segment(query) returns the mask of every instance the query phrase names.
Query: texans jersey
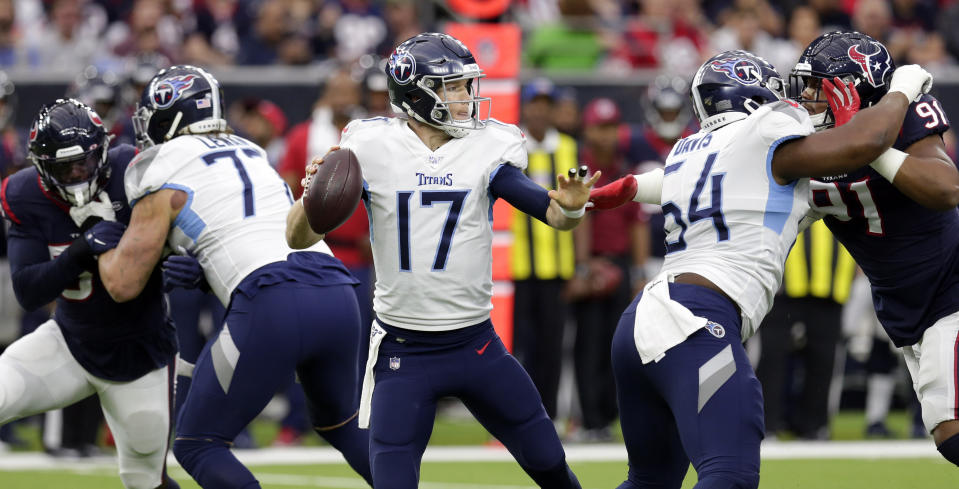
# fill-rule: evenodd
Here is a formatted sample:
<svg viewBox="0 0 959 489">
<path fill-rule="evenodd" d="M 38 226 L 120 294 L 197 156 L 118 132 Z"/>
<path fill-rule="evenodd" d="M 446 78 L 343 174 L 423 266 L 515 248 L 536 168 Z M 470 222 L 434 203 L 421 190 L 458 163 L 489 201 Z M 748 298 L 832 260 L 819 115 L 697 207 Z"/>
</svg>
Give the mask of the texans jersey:
<svg viewBox="0 0 959 489">
<path fill-rule="evenodd" d="M 351 122 L 345 129 L 340 145 L 354 151 L 361 166 L 364 179 L 364 202 L 370 217 L 371 237 L 376 273 L 374 309 L 378 317 L 388 324 L 407 329 L 433 331 L 458 329 L 486 321 L 492 308 L 492 198 L 489 192 L 490 181 L 499 167 L 505 163 L 524 170 L 527 165 L 525 138 L 517 127 L 491 120 L 485 129 L 468 132 L 465 137 L 452 139 L 432 152 L 402 119 L 382 117 Z"/>
<path fill-rule="evenodd" d="M 673 274 L 692 272 L 707 278 L 725 292 L 740 308 L 742 315 L 742 338 L 750 337 L 770 308 L 781 281 L 785 259 L 798 233 L 798 223 L 807 212 L 808 179 L 800 179 L 781 186 L 772 177 L 771 162 L 774 151 L 783 141 L 812 134 L 814 129 L 806 111 L 789 102 L 782 101 L 763 106 L 743 120 L 729 124 L 711 132 L 702 131 L 677 142 L 666 160 L 661 200 L 665 223 L 667 253 L 662 271 Z"/>
<path fill-rule="evenodd" d="M 181 136 L 161 145 L 154 146 L 136 156 L 126 174 L 126 191 L 132 205 L 143 196 L 164 188 L 179 189 L 187 194 L 187 202 L 176 218 L 168 237 L 168 245 L 175 250 L 181 247 L 195 254 L 213 291 L 224 305 L 229 304 L 232 292 L 248 274 L 265 265 L 285 260 L 292 251 L 285 241 L 286 217 L 292 203 L 292 197 L 286 185 L 269 163 L 264 150 L 248 140 L 232 135 Z M 331 254 L 325 243 L 321 241 L 309 249 Z"/>
<path fill-rule="evenodd" d="M 161 273 L 158 267 L 152 274 L 140 295 L 129 302 L 115 303 L 104 287 L 96 270 L 82 272 L 73 287 L 65 289 L 56 299 L 55 319 L 73 356 L 91 374 L 111 381 L 130 381 L 167 364 L 177 350 L 174 328 L 169 319 L 161 289 Z M 7 218 L 11 221 L 9 241 L 24 240 L 25 245 L 48 251 L 38 255 L 33 263 L 11 263 L 12 268 L 33 265 L 54 259 L 79 236 L 80 231 L 69 216 L 69 206 L 55 194 L 45 189 L 35 168 L 31 166 L 16 173 L 2 183 L 2 205 Z M 131 145 L 121 145 L 108 151 L 108 161 L 112 168 L 112 175 L 105 189 L 113 204 L 117 221 L 128 224 L 132 212 L 126 202 L 123 183 L 124 170 L 136 151 Z"/>
<path fill-rule="evenodd" d="M 898 347 L 914 344 L 921 339 L 923 332 L 937 320 L 959 310 L 959 213 L 955 208 L 944 212 L 927 209 L 903 194 L 874 170 L 868 166 L 842 177 L 814 179 L 811 183 L 810 203 L 814 211 L 826 215 L 825 222 L 832 232 L 851 254 L 870 280 L 877 316 L 890 337 Z M 931 95 L 922 95 L 919 101 L 911 104 L 894 148 L 903 150 L 926 136 L 940 135 L 949 129 L 949 123 L 939 102 Z"/>
</svg>

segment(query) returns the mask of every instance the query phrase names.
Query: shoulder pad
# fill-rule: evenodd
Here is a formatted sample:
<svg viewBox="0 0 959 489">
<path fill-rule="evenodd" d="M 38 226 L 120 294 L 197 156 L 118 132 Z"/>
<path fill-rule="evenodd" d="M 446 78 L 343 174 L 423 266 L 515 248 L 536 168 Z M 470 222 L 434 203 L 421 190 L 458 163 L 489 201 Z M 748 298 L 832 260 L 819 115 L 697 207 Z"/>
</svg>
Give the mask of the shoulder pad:
<svg viewBox="0 0 959 489">
<path fill-rule="evenodd" d="M 149 191 L 143 184 L 146 175 L 164 146 L 162 145 L 156 145 L 138 153 L 130 162 L 124 175 L 124 185 L 127 198 L 131 205 L 137 200 Z"/>
<path fill-rule="evenodd" d="M 380 127 L 388 123 L 393 119 L 386 117 L 372 117 L 374 118 L 362 119 L 356 119 L 349 122 L 342 132 L 341 136 L 341 140 L 345 140 L 348 136 L 354 136 L 358 133 L 369 128 Z"/>
<path fill-rule="evenodd" d="M 39 196 L 42 192 L 39 186 L 38 175 L 35 168 L 31 166 L 20 170 L 14 174 L 2 180 L 0 184 L 0 205 L 4 217 L 17 224 L 22 224 L 28 213 L 25 207 L 31 199 L 31 192 Z"/>
<path fill-rule="evenodd" d="M 768 140 L 773 141 L 792 136 L 804 136 L 814 133 L 815 129 L 807 111 L 793 101 L 780 101 L 765 105 L 761 109 L 750 116 L 754 121 L 756 129 L 761 136 Z"/>
</svg>

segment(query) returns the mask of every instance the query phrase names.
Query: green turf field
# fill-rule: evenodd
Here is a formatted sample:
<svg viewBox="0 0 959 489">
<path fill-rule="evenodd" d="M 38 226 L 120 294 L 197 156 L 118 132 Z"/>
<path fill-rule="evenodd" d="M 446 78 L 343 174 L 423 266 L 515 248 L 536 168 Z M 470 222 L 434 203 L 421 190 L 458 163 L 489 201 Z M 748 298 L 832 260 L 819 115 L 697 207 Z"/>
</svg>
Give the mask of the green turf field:
<svg viewBox="0 0 959 489">
<path fill-rule="evenodd" d="M 761 488 L 800 489 L 951 489 L 959 486 L 959 469 L 943 461 L 931 459 L 884 459 L 880 460 L 774 460 L 763 462 Z M 425 489 L 508 489 L 535 488 L 529 478 L 513 463 L 470 462 L 466 463 L 427 463 L 423 465 L 420 488 Z M 258 466 L 253 469 L 264 488 L 311 488 L 350 489 L 366 487 L 362 480 L 355 476 L 345 464 L 332 465 L 286 466 Z M 0 472 L 0 486 L 4 489 L 46 489 L 59 488 L 82 489 L 123 489 L 113 471 L 99 469 L 94 471 Z M 583 462 L 571 464 L 585 489 L 613 489 L 624 479 L 626 467 L 622 462 Z M 170 471 L 184 489 L 199 488 L 182 470 L 176 468 Z M 683 489 L 691 488 L 695 482 L 695 474 L 689 473 Z"/>
<path fill-rule="evenodd" d="M 939 458 L 839 459 L 768 459 L 763 461 L 760 487 L 774 489 L 954 489 L 959 488 L 959 469 Z M 421 489 L 510 489 L 535 488 L 530 480 L 514 462 L 427 462 L 422 466 Z M 101 461 L 97 466 L 86 466 L 81 462 L 40 470 L 0 470 L 0 489 L 48 489 L 59 488 L 82 489 L 122 489 L 115 467 Z M 299 465 L 253 465 L 251 469 L 265 488 L 327 488 L 344 489 L 365 488 L 365 484 L 343 463 Z M 626 461 L 602 462 L 574 461 L 571 465 L 586 489 L 613 489 L 626 477 Z M 471 420 L 443 419 L 438 422 L 430 445 L 482 445 L 488 438 L 484 430 Z M 862 440 L 862 413 L 844 413 L 837 417 L 832 427 L 834 438 L 842 440 Z M 256 424 L 253 435 L 261 445 L 268 445 L 275 431 L 271 424 Z M 194 489 L 198 487 L 179 467 L 171 467 L 171 473 L 184 489 Z M 897 413 L 889 421 L 894 433 L 905 434 L 908 426 L 905 414 Z M 695 474 L 690 470 L 683 488 L 691 488 L 695 482 Z M 308 445 L 317 445 L 318 441 L 310 439 Z M 6 457 L 0 452 L 0 462 Z"/>
</svg>

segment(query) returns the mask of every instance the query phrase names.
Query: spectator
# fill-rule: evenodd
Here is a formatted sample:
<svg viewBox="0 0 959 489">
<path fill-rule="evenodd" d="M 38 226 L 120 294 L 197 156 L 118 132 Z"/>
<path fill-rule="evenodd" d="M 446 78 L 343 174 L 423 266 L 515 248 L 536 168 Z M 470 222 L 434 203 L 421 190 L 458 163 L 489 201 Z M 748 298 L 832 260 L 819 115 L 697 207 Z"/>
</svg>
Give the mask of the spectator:
<svg viewBox="0 0 959 489">
<path fill-rule="evenodd" d="M 35 51 L 26 49 L 21 39 L 20 32 L 17 28 L 15 4 L 14 0 L 0 0 L 0 67 L 13 67 L 19 65 L 29 65 L 34 66 L 38 64 L 39 60 Z"/>
<path fill-rule="evenodd" d="M 588 1 L 582 0 L 559 0 L 559 7 L 563 17 L 554 22 L 535 26 L 529 36 L 524 49 L 524 64 L 530 67 L 553 71 L 592 71 L 598 66 L 606 48 L 595 24 L 589 20 L 593 12 Z"/>
<path fill-rule="evenodd" d="M 370 0 L 340 0 L 339 5 L 342 9 L 333 28 L 333 34 L 336 56 L 341 62 L 351 63 L 364 54 L 375 52 L 377 47 L 387 39 L 387 27 L 377 2 Z"/>
<path fill-rule="evenodd" d="M 563 337 L 567 321 L 567 306 L 560 296 L 566 281 L 573 276 L 575 266 L 572 234 L 567 231 L 559 231 L 522 212 L 514 211 L 511 228 L 513 235 L 511 251 L 511 276 L 514 286 L 514 354 L 528 372 L 539 393 L 548 416 L 555 421 L 557 416 L 557 398 L 562 362 Z M 561 133 L 553 126 L 552 113 L 556 92 L 553 83 L 543 77 L 526 84 L 522 91 L 522 130 L 527 137 L 528 166 L 525 171 L 532 181 L 547 189 L 556 189 L 556 175 L 579 166 L 576 143 L 571 137 Z"/>
<path fill-rule="evenodd" d="M 825 32 L 839 30 L 848 30 L 854 26 L 850 16 L 842 7 L 842 0 L 809 0 L 808 5 L 818 14 L 819 20 Z"/>
<path fill-rule="evenodd" d="M 553 122 L 555 127 L 562 133 L 569 135 L 575 139 L 580 138 L 581 124 L 581 120 L 579 104 L 577 98 L 576 90 L 571 87 L 566 87 L 558 90 L 553 111 Z"/>
<path fill-rule="evenodd" d="M 418 33 L 431 30 L 422 24 L 422 9 L 415 0 L 387 0 L 384 14 L 387 30 L 387 34 L 377 49 L 378 54 L 385 57 L 392 53 L 393 47 L 397 45 L 404 40 L 414 36 Z"/>
<path fill-rule="evenodd" d="M 912 44 L 911 36 L 895 29 L 892 24 L 892 16 L 889 4 L 884 0 L 858 0 L 853 14 L 852 25 L 853 29 L 868 35 L 883 43 L 887 48 L 890 54 L 897 64 L 902 64 L 908 51 Z"/>
<path fill-rule="evenodd" d="M 574 434 L 573 441 L 612 442 L 610 427 L 617 417 L 616 395 L 610 356 L 613 335 L 622 312 L 629 304 L 633 296 L 632 279 L 639 288 L 645 282 L 644 267 L 649 251 L 649 229 L 638 204 L 631 202 L 614 210 L 590 214 L 583 225 L 574 230 L 576 257 L 576 276 L 568 283 L 567 296 L 572 300 L 577 329 L 574 349 L 576 381 L 582 416 L 582 430 Z M 610 98 L 598 98 L 585 106 L 583 118 L 584 131 L 582 159 L 590 168 L 591 173 L 603 171 L 597 185 L 604 185 L 631 173 L 620 140 L 620 111 Z"/>
<path fill-rule="evenodd" d="M 30 50 L 36 53 L 36 65 L 74 73 L 78 72 L 88 65 L 101 50 L 100 36 L 105 26 L 106 16 L 101 9 L 85 0 L 54 0 L 48 4 L 48 21 L 39 32 L 31 33 L 32 37 L 27 42 Z"/>
<path fill-rule="evenodd" d="M 613 69 L 632 68 L 659 68 L 669 72 L 684 73 L 694 72 L 701 62 L 703 51 L 708 49 L 708 40 L 705 33 L 700 30 L 698 25 L 688 23 L 691 14 L 678 15 L 670 0 L 640 0 L 640 16 L 628 23 L 622 37 L 611 55 L 610 65 Z M 686 4 L 689 9 L 698 9 L 698 4 Z"/>
<path fill-rule="evenodd" d="M 285 152 L 285 144 L 284 135 L 287 125 L 287 118 L 280 108 L 269 100 L 254 98 L 248 98 L 236 102 L 231 108 L 231 126 L 237 129 L 244 136 L 266 150 L 268 160 L 272 166 L 276 167 Z"/>
<path fill-rule="evenodd" d="M 307 37 L 302 33 L 295 31 L 295 25 L 291 25 L 289 13 L 283 0 L 264 0 L 259 7 L 252 32 L 244 36 L 240 41 L 240 50 L 237 57 L 237 64 L 246 65 L 290 64 L 304 64 L 312 61 L 312 48 Z"/>
<path fill-rule="evenodd" d="M 236 0 L 201 0 L 196 3 L 188 33 L 184 38 L 183 54 L 184 62 L 202 65 L 217 65 L 230 64 L 237 57 L 240 47 L 240 32 L 248 30 L 251 23 L 250 12 L 252 7 L 249 3 Z"/>
<path fill-rule="evenodd" d="M 330 147 L 338 143 L 342 129 L 356 115 L 361 99 L 361 89 L 348 70 L 337 70 L 322 85 L 320 98 L 315 102 L 313 112 L 310 119 L 293 127 L 287 136 L 286 151 L 279 164 L 277 170 L 290 187 L 295 197 L 299 196 L 302 190 L 300 183 L 305 174 L 305 166 L 315 156 L 325 154 Z"/>
<path fill-rule="evenodd" d="M 179 23 L 166 3 L 162 0 L 136 0 L 126 24 L 121 25 L 111 33 L 110 38 L 119 40 L 114 42 L 113 50 L 115 54 L 122 57 L 138 55 L 142 53 L 156 53 L 174 59 L 180 52 L 180 46 L 183 36 Z"/>
</svg>

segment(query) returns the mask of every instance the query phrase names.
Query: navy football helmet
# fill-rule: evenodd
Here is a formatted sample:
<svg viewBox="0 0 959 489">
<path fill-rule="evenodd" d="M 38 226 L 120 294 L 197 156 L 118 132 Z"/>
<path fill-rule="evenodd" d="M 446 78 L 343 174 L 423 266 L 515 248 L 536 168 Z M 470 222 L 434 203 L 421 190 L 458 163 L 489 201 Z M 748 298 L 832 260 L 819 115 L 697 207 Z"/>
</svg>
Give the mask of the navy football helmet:
<svg viewBox="0 0 959 489">
<path fill-rule="evenodd" d="M 691 86 L 691 96 L 693 103 L 693 109 L 703 130 L 711 130 L 746 117 L 762 105 L 785 98 L 785 83 L 774 67 L 764 59 L 744 50 L 735 50 L 721 53 L 709 59 L 699 68 L 693 79 Z"/>
<path fill-rule="evenodd" d="M 162 70 L 154 76 L 144 89 L 133 118 L 133 123 L 137 141 L 137 146 L 141 149 L 157 144 L 161 144 L 179 135 L 224 132 L 229 130 L 225 115 L 222 91 L 217 80 L 203 69 L 187 65 L 181 65 Z"/>
<path fill-rule="evenodd" d="M 98 114 L 88 106 L 75 99 L 59 99 L 52 105 L 41 108 L 30 130 L 28 148 L 28 157 L 39 173 L 43 186 L 49 191 L 54 191 L 67 202 L 75 206 L 81 206 L 93 200 L 109 179 L 111 171 L 107 156 L 110 139 Z"/>
<path fill-rule="evenodd" d="M 826 111 L 811 116 L 818 130 L 834 126 L 834 118 L 819 87 L 822 79 L 831 79 L 838 77 L 845 82 L 853 82 L 860 97 L 861 108 L 867 107 L 879 101 L 888 90 L 889 83 L 895 69 L 895 63 L 884 45 L 870 36 L 857 32 L 836 31 L 821 35 L 806 48 L 790 75 L 789 96 L 800 103 L 819 103 L 826 104 Z M 804 99 L 803 93 L 808 84 L 810 89 Z"/>
<path fill-rule="evenodd" d="M 467 47 L 460 41 L 449 35 L 440 33 L 423 33 L 409 39 L 397 46 L 389 59 L 386 69 L 390 101 L 395 112 L 401 113 L 441 130 L 453 137 L 463 137 L 470 130 L 484 128 L 491 109 L 489 97 L 479 97 L 479 79 L 485 76 Z M 463 101 L 445 100 L 446 86 L 449 82 L 466 79 L 470 98 Z M 450 110 L 452 103 L 470 103 L 470 118 L 456 121 Z M 480 114 L 485 102 L 486 116 Z"/>
<path fill-rule="evenodd" d="M 641 103 L 645 120 L 658 136 L 667 140 L 677 140 L 689 124 L 693 116 L 687 95 L 688 89 L 688 84 L 684 78 L 677 76 L 660 75 L 647 88 Z"/>
</svg>

